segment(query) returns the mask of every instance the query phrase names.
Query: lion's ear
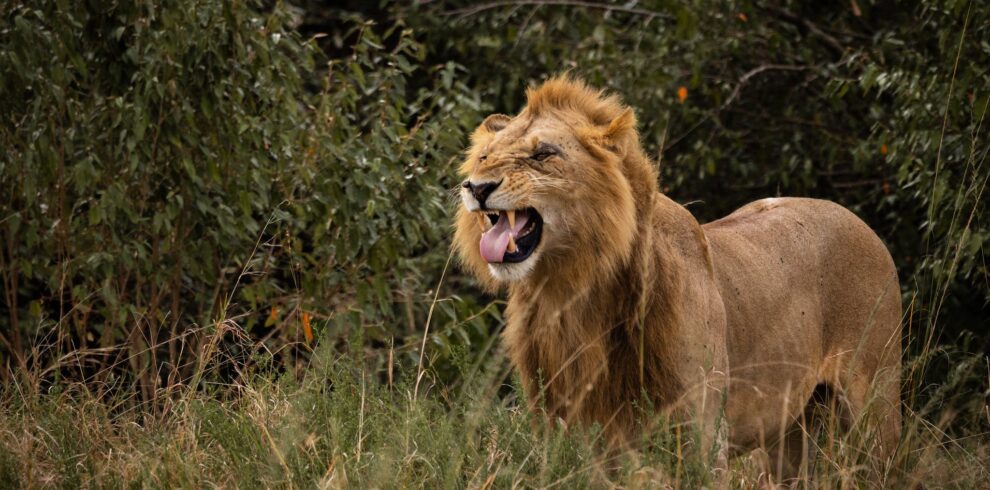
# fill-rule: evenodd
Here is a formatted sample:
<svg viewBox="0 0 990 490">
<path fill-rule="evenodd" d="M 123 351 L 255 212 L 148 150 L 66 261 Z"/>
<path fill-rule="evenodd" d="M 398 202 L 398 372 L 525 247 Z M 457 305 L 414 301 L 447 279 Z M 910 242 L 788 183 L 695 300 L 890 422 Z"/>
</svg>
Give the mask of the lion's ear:
<svg viewBox="0 0 990 490">
<path fill-rule="evenodd" d="M 613 119 L 609 124 L 607 128 L 602 134 L 602 138 L 606 143 L 607 146 L 616 146 L 624 133 L 630 130 L 635 130 L 636 124 L 636 116 L 632 109 L 626 108 L 621 114 Z"/>
<path fill-rule="evenodd" d="M 483 122 L 481 126 L 491 132 L 497 132 L 503 129 L 511 120 L 509 116 L 502 114 L 491 114 Z"/>
<path fill-rule="evenodd" d="M 497 132 L 506 127 L 511 120 L 509 116 L 502 114 L 492 114 L 487 117 L 474 131 L 471 135 L 472 146 L 482 147 L 491 142 Z"/>
<path fill-rule="evenodd" d="M 630 131 L 635 135 L 636 120 L 635 113 L 627 107 L 621 114 L 612 119 L 604 129 L 600 126 L 581 127 L 578 131 L 579 138 L 587 149 L 600 157 L 597 152 L 603 150 L 622 156 L 625 146 L 624 141 L 626 136 Z"/>
</svg>

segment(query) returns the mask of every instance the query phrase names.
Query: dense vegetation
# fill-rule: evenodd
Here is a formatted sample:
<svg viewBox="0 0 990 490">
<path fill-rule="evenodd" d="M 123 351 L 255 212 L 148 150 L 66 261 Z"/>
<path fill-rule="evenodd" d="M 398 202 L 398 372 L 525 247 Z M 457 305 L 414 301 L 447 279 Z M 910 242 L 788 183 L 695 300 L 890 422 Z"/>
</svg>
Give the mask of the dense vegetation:
<svg viewBox="0 0 990 490">
<path fill-rule="evenodd" d="M 989 479 L 986 352 L 990 346 L 990 223 L 986 222 L 989 138 L 986 118 L 990 92 L 990 5 L 974 1 L 699 2 L 675 1 L 609 3 L 527 0 L 500 2 L 428 2 L 383 6 L 355 1 L 331 9 L 318 2 L 9 2 L 0 7 L 0 343 L 0 483 L 71 486 L 142 481 L 154 486 L 250 482 L 294 485 L 316 481 L 377 486 L 573 485 L 639 481 L 654 471 L 688 486 L 709 477 L 703 461 L 685 461 L 667 440 L 639 459 L 607 458 L 594 450 L 594 436 L 531 431 L 528 415 L 515 408 L 518 390 L 497 347 L 500 302 L 479 292 L 449 256 L 455 173 L 469 131 L 489 112 L 515 113 L 523 103 L 524 87 L 566 70 L 623 96 L 638 112 L 643 142 L 660 163 L 663 190 L 705 221 L 761 196 L 795 195 L 831 198 L 853 209 L 885 239 L 899 267 L 905 310 L 907 440 L 888 478 L 965 486 Z M 851 441 L 827 439 L 819 481 L 846 484 L 869 478 Z M 743 460 L 733 481 L 744 487 L 756 481 Z"/>
</svg>

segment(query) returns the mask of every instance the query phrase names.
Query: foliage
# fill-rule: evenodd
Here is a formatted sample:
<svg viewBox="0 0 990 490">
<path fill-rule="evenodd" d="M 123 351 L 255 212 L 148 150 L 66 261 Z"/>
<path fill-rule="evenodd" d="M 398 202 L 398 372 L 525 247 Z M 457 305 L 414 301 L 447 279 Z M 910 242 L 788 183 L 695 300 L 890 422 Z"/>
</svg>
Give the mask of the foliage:
<svg viewBox="0 0 990 490">
<path fill-rule="evenodd" d="M 479 97 L 457 80 L 457 66 L 422 67 L 423 48 L 407 30 L 352 24 L 353 51 L 344 59 L 325 60 L 312 43 L 292 31 L 290 11 L 280 7 L 262 13 L 259 5 L 219 2 L 173 6 L 139 3 L 41 2 L 9 5 L 4 10 L 0 51 L 0 143 L 7 150 L 0 163 L 3 302 L 1 354 L 22 363 L 32 341 L 46 335 L 80 350 L 130 345 L 131 368 L 147 384 L 156 382 L 161 360 L 187 376 L 191 354 L 201 350 L 202 326 L 215 325 L 220 314 L 236 317 L 241 328 L 259 338 L 272 338 L 271 349 L 309 337 L 311 317 L 322 321 L 348 311 L 360 312 L 360 325 L 417 325 L 426 308 L 422 305 L 444 260 L 451 164 L 464 144 L 464 134 L 478 120 Z"/>
</svg>

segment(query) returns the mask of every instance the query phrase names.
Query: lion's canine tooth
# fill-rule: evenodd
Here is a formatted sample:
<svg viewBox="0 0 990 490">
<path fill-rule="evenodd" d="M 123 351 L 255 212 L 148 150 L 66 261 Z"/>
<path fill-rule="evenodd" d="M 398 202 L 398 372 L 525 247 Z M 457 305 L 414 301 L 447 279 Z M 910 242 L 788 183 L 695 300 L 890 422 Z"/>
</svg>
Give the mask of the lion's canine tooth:
<svg viewBox="0 0 990 490">
<path fill-rule="evenodd" d="M 484 214 L 485 213 L 478 213 L 476 214 L 478 221 L 479 227 L 484 234 L 487 230 L 486 225 L 487 220 Z"/>
<path fill-rule="evenodd" d="M 507 210 L 506 212 L 508 217 L 509 227 L 509 235 L 508 252 L 513 253 L 517 251 L 517 246 L 515 242 L 514 236 L 515 220 L 515 210 Z"/>
</svg>

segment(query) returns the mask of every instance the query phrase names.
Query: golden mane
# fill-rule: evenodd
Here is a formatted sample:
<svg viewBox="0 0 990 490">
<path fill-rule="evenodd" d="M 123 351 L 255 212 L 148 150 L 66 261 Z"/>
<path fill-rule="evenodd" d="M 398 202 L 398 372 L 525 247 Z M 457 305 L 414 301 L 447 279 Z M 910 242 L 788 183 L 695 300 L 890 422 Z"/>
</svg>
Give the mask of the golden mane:
<svg viewBox="0 0 990 490">
<path fill-rule="evenodd" d="M 472 136 L 472 147 L 461 170 L 465 175 L 488 175 L 487 168 L 498 168 L 502 187 L 526 186 L 534 197 L 565 198 L 556 184 L 541 188 L 543 182 L 555 182 L 544 176 L 531 179 L 500 155 L 513 155 L 534 145 L 527 135 L 536 132 L 555 141 L 565 141 L 564 132 L 573 136 L 584 153 L 572 147 L 567 164 L 560 169 L 570 180 L 594 184 L 582 191 L 583 199 L 570 207 L 564 220 L 570 236 L 580 237 L 581 246 L 568 252 L 543 254 L 534 275 L 550 279 L 509 285 L 511 300 L 505 313 L 511 322 L 504 335 L 508 354 L 521 372 L 529 394 L 539 393 L 538 378 L 544 381 L 543 407 L 569 423 L 603 422 L 612 439 L 622 439 L 634 432 L 636 400 L 656 406 L 671 406 L 685 391 L 683 376 L 670 368 L 675 358 L 661 335 L 642 337 L 645 315 L 655 330 L 670 330 L 660 326 L 682 324 L 682 304 L 671 300 L 681 295 L 685 285 L 679 274 L 683 260 L 666 237 L 654 237 L 652 231 L 656 220 L 677 221 L 668 230 L 679 236 L 702 237 L 699 227 L 681 207 L 657 209 L 658 177 L 655 166 L 640 148 L 634 112 L 617 98 L 563 75 L 527 91 L 527 106 L 516 116 L 491 115 Z M 454 241 L 463 262 L 492 291 L 496 284 L 477 252 L 479 234 L 475 218 L 461 209 Z M 703 269 L 711 272 L 710 262 Z"/>
<path fill-rule="evenodd" d="M 527 105 L 522 113 L 534 118 L 551 112 L 578 114 L 587 120 L 588 126 L 578 128 L 579 137 L 589 150 L 594 151 L 600 146 L 623 150 L 624 154 L 630 149 L 639 150 L 639 140 L 636 131 L 636 120 L 634 112 L 615 95 L 606 95 L 605 91 L 591 88 L 584 82 L 564 74 L 550 79 L 538 87 L 531 87 L 526 90 Z M 604 129 L 599 127 L 607 125 Z"/>
<path fill-rule="evenodd" d="M 547 111 L 559 110 L 579 112 L 584 115 L 593 123 L 599 125 L 606 124 L 628 109 L 617 96 L 605 94 L 604 90 L 593 89 L 584 82 L 564 75 L 554 77 L 537 87 L 531 87 L 526 90 L 527 105 L 526 109 L 535 117 Z"/>
</svg>

